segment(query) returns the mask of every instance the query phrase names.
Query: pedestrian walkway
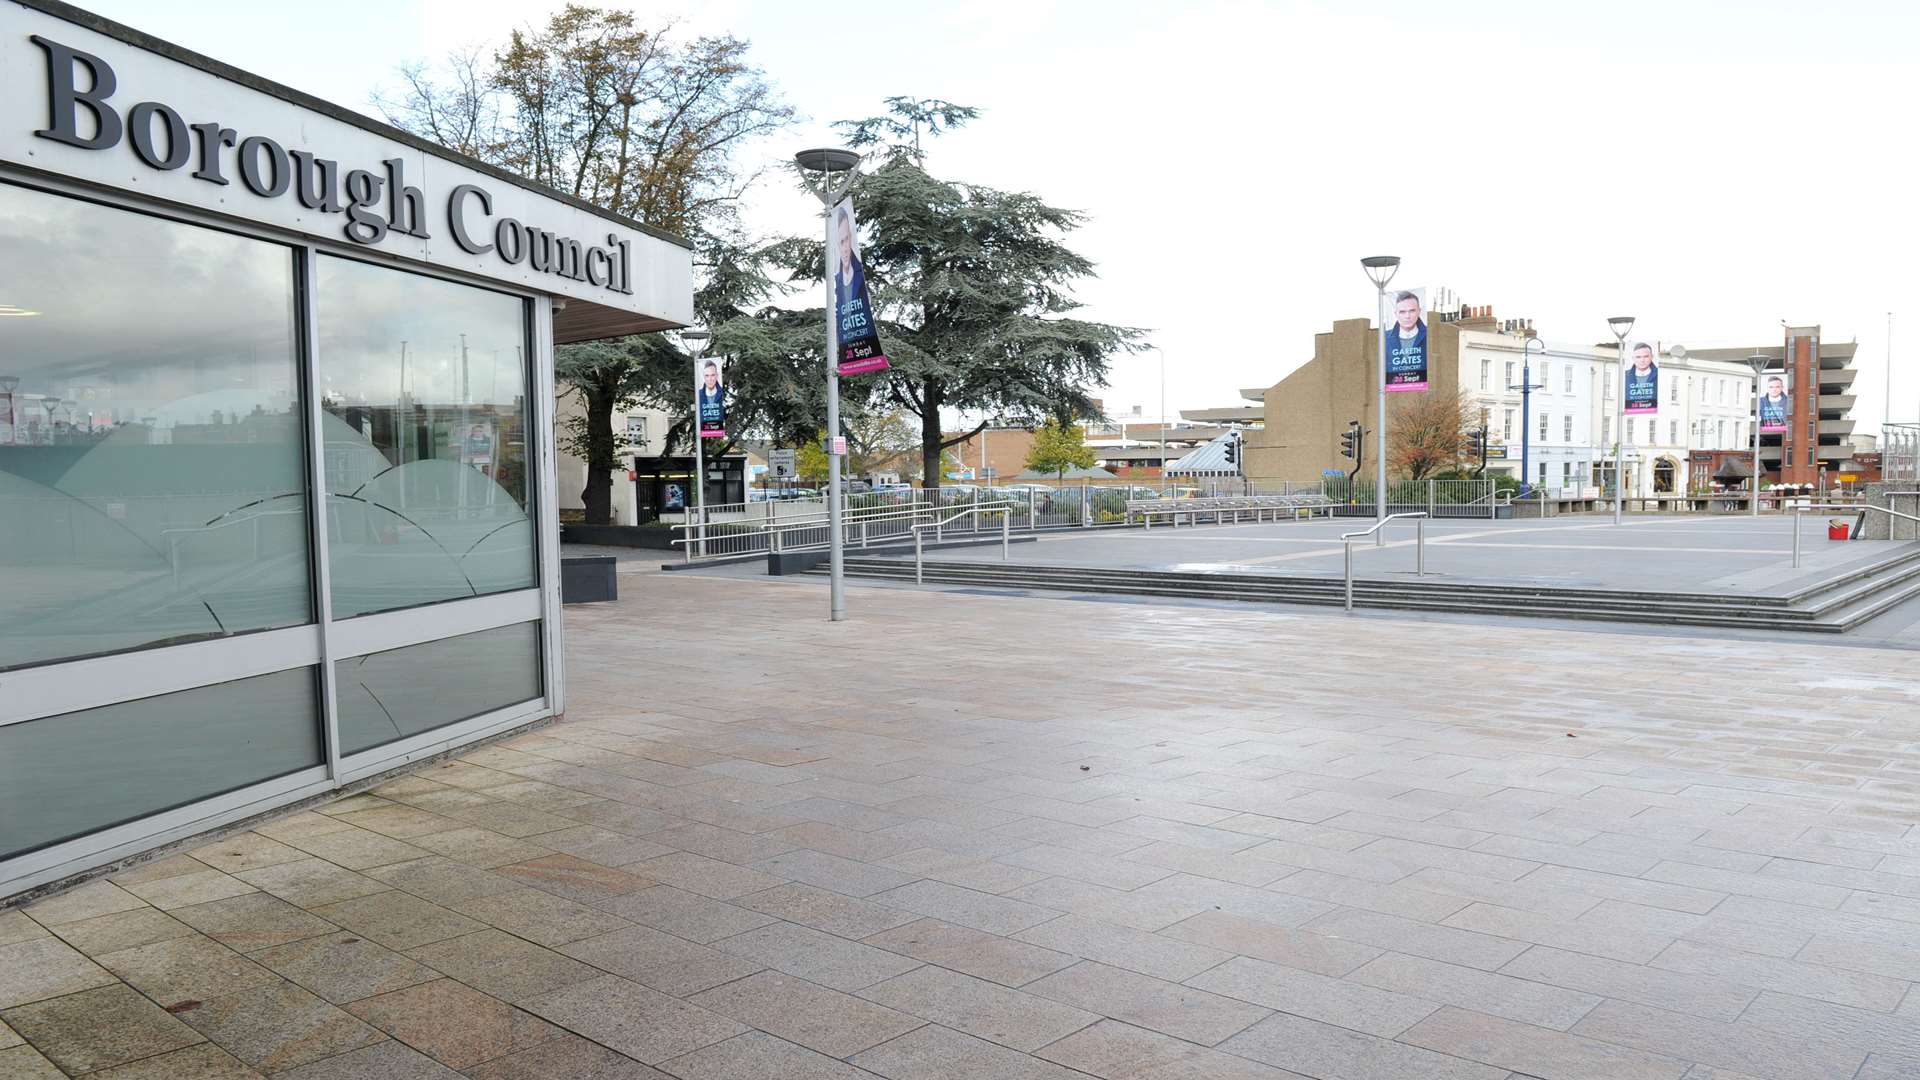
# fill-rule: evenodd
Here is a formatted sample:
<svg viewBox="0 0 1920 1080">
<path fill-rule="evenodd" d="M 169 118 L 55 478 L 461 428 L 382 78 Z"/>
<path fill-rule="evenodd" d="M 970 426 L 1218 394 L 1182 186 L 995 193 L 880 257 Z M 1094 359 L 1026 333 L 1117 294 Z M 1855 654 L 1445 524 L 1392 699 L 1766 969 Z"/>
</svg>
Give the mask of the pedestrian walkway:
<svg viewBox="0 0 1920 1080">
<path fill-rule="evenodd" d="M 1750 642 L 1299 613 L 849 587 L 851 621 L 829 624 L 817 582 L 629 573 L 620 603 L 568 609 L 569 711 L 564 721 L 0 915 L 0 1077 L 615 1078 L 622 1080 L 1085 1080 L 1893 1080 L 1920 1069 L 1920 678 L 1871 648 L 1754 649 Z"/>
</svg>

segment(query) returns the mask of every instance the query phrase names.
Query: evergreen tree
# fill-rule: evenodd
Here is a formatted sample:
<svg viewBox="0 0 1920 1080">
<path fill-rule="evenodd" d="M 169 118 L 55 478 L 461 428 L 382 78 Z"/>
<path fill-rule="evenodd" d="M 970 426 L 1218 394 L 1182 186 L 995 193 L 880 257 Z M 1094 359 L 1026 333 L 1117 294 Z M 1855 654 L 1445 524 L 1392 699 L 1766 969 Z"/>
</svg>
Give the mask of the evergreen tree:
<svg viewBox="0 0 1920 1080">
<path fill-rule="evenodd" d="M 1049 205 L 1037 196 L 939 179 L 925 171 L 920 136 L 960 125 L 976 115 L 972 109 L 943 102 L 891 98 L 887 116 L 842 123 L 852 142 L 881 149 L 885 162 L 857 181 L 851 194 L 866 235 L 862 250 L 882 342 L 893 367 L 880 376 L 842 381 L 851 408 L 903 408 L 917 419 L 924 485 L 938 486 L 942 452 L 992 424 L 1033 427 L 1053 417 L 1065 423 L 1098 415 L 1092 392 L 1104 383 L 1113 354 L 1135 348 L 1141 336 L 1137 330 L 1074 318 L 1073 284 L 1093 275 L 1093 264 L 1067 247 L 1062 238 L 1083 223 L 1083 214 Z M 796 281 L 820 282 L 826 270 L 820 242 L 792 240 L 774 252 Z M 958 410 L 984 417 L 972 430 L 948 438 L 941 419 Z"/>
</svg>

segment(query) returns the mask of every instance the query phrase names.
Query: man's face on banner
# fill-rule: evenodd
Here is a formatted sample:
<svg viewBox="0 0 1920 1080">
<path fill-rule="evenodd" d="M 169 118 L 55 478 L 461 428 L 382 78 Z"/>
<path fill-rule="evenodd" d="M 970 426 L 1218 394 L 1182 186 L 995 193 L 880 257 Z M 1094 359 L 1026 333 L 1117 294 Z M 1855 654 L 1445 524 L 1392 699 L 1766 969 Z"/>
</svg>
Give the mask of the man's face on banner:
<svg viewBox="0 0 1920 1080">
<path fill-rule="evenodd" d="M 851 265 L 854 258 L 854 238 L 849 218 L 843 215 L 838 218 L 838 244 L 840 261 L 845 265 Z"/>
<path fill-rule="evenodd" d="M 705 366 L 703 375 L 705 388 L 711 392 L 718 388 L 720 379 L 717 366 L 710 362 Z"/>
<path fill-rule="evenodd" d="M 1784 380 L 1778 376 L 1769 378 L 1767 384 L 1768 398 L 1778 398 L 1784 395 Z"/>
<path fill-rule="evenodd" d="M 1396 307 L 1396 317 L 1399 328 L 1404 332 L 1412 332 L 1418 325 L 1420 318 L 1420 308 L 1418 300 L 1413 297 L 1399 301 Z"/>
<path fill-rule="evenodd" d="M 1633 355 L 1634 368 L 1638 372 L 1644 374 L 1652 367 L 1653 359 L 1653 353 L 1651 348 L 1643 345 L 1635 349 Z"/>
</svg>

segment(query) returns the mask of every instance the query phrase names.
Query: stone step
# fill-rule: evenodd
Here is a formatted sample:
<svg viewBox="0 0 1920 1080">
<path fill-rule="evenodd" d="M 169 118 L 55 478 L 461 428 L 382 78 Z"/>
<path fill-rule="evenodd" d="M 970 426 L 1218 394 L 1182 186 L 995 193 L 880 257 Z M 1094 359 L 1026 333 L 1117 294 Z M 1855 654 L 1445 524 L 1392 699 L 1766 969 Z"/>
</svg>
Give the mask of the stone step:
<svg viewBox="0 0 1920 1080">
<path fill-rule="evenodd" d="M 1920 595 L 1920 547 L 1807 586 L 1791 597 L 1569 589 L 1437 581 L 1355 580 L 1355 605 L 1369 608 L 1599 620 L 1658 624 L 1841 633 Z M 1110 595 L 1139 595 L 1255 602 L 1333 605 L 1344 603 L 1344 582 L 1322 577 L 1122 570 L 1004 563 L 928 562 L 923 565 L 926 582 L 1012 589 L 1046 589 Z M 849 558 L 845 566 L 851 575 L 912 581 L 914 565 L 907 559 Z"/>
</svg>

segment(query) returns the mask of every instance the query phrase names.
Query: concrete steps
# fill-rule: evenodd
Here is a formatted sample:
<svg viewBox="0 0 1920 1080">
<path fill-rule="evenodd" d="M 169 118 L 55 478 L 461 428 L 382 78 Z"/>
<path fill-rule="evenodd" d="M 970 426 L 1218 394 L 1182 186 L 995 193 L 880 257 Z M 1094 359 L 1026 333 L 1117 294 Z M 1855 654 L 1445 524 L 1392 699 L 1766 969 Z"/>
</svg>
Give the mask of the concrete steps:
<svg viewBox="0 0 1920 1080">
<path fill-rule="evenodd" d="M 1747 595 L 1587 589 L 1449 581 L 1442 579 L 1355 579 L 1355 608 L 1402 610 L 1829 633 L 1843 633 L 1911 599 L 1920 598 L 1920 545 L 1911 546 L 1879 560 L 1839 573 L 1786 595 Z M 1213 573 L 928 560 L 923 567 L 927 583 L 1010 589 L 1041 589 L 1093 594 L 1153 596 L 1291 604 L 1341 605 L 1344 585 L 1338 578 L 1244 573 Z M 892 580 L 914 580 L 911 558 L 850 556 L 845 563 L 849 575 Z"/>
</svg>

